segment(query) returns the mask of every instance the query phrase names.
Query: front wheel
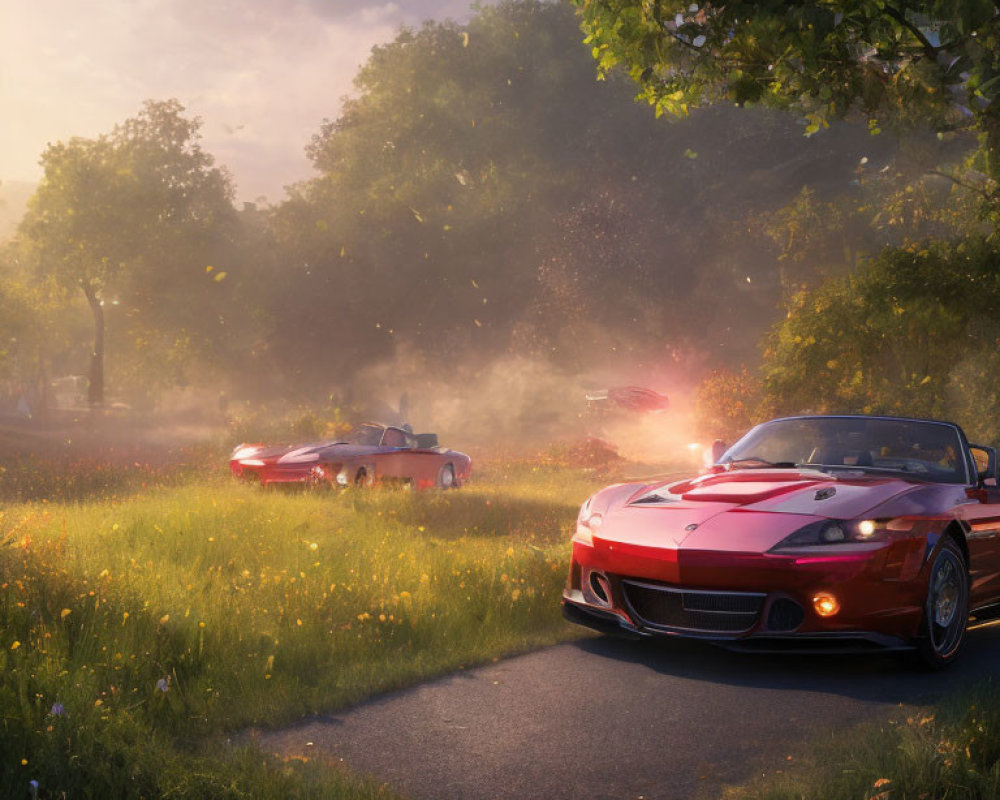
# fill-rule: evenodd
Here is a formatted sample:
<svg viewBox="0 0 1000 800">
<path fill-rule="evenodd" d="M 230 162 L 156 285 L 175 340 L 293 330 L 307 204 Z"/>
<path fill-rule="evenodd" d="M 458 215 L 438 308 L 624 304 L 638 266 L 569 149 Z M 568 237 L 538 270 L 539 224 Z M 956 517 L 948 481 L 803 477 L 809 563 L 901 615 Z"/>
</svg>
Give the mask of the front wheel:
<svg viewBox="0 0 1000 800">
<path fill-rule="evenodd" d="M 965 640 L 969 613 L 969 575 L 964 554 L 954 538 L 946 537 L 942 543 L 935 557 L 930 570 L 921 633 L 917 646 L 917 654 L 924 667 L 939 668 L 949 665 L 957 656 Z"/>
<path fill-rule="evenodd" d="M 450 489 L 456 487 L 456 483 L 453 465 L 449 463 L 442 466 L 437 476 L 436 485 L 442 489 Z"/>
</svg>

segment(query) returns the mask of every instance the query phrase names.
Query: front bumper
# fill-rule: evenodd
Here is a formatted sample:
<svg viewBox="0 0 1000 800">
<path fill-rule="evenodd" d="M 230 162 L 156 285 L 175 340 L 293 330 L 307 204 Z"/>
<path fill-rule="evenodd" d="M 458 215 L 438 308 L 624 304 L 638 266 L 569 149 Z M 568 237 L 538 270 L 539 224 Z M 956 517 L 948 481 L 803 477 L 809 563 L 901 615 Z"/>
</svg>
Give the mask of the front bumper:
<svg viewBox="0 0 1000 800">
<path fill-rule="evenodd" d="M 612 612 L 590 606 L 566 593 L 562 600 L 562 614 L 567 621 L 589 628 L 603 634 L 630 640 L 636 640 L 659 637 L 670 637 L 700 639 L 710 644 L 741 652 L 773 653 L 809 653 L 824 654 L 911 650 L 915 646 L 912 642 L 898 637 L 869 631 L 842 631 L 799 633 L 775 633 L 760 631 L 734 638 L 725 636 L 694 631 L 644 627 Z"/>
<path fill-rule="evenodd" d="M 885 572 L 885 554 L 879 552 L 839 558 L 793 558 L 767 554 L 725 553 L 685 550 L 661 551 L 662 558 L 644 559 L 603 551 L 574 540 L 573 559 L 561 609 L 568 620 L 607 633 L 635 638 L 661 636 L 699 639 L 737 649 L 764 651 L 806 650 L 828 652 L 910 648 L 918 635 L 927 580 L 918 575 L 905 580 Z M 822 593 L 835 594 L 841 608 L 834 616 L 821 617 L 814 608 L 813 598 Z"/>
</svg>

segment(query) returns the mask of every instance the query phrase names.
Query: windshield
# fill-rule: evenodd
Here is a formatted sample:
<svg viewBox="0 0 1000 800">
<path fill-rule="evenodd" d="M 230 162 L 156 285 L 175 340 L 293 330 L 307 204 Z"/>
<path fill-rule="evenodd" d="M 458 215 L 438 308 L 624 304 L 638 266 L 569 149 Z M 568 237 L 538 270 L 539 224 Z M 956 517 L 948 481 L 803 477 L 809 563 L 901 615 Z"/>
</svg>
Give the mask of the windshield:
<svg viewBox="0 0 1000 800">
<path fill-rule="evenodd" d="M 961 435 L 956 427 L 945 423 L 900 419 L 849 417 L 807 417 L 777 420 L 757 426 L 725 452 L 719 463 L 737 467 L 798 466 L 846 468 L 877 472 L 899 472 L 935 482 L 967 483 L 968 477 Z"/>
<path fill-rule="evenodd" d="M 345 437 L 345 441 L 351 444 L 366 446 L 378 446 L 381 442 L 384 429 L 380 426 L 368 424 L 363 424 L 354 429 Z"/>
</svg>

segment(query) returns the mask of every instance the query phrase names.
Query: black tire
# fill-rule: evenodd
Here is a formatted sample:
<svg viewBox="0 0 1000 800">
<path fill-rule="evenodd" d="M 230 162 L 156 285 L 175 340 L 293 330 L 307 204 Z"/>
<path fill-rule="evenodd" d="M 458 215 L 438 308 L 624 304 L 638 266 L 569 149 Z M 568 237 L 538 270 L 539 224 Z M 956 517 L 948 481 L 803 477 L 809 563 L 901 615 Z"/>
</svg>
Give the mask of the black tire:
<svg viewBox="0 0 1000 800">
<path fill-rule="evenodd" d="M 369 479 L 367 471 L 363 466 L 357 472 L 354 479 L 354 486 L 357 488 L 362 488 L 369 485 Z"/>
<path fill-rule="evenodd" d="M 920 636 L 918 640 L 916 654 L 919 664 L 926 668 L 937 669 L 947 666 L 956 659 L 965 640 L 969 614 L 969 598 L 970 580 L 965 555 L 954 538 L 946 535 L 935 555 L 928 574 L 928 585 Z"/>
<path fill-rule="evenodd" d="M 457 488 L 457 481 L 452 463 L 447 463 L 440 468 L 436 481 L 437 487 L 443 490 Z"/>
</svg>

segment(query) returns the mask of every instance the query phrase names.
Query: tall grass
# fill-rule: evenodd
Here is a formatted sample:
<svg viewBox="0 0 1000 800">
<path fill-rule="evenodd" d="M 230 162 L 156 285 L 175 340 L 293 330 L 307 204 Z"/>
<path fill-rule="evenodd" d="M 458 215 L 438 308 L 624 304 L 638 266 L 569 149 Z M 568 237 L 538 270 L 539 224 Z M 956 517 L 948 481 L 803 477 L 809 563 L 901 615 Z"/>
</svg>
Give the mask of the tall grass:
<svg viewBox="0 0 1000 800">
<path fill-rule="evenodd" d="M 850 731 L 837 731 L 836 736 L 813 744 L 803 763 L 794 772 L 771 775 L 748 786 L 728 788 L 723 800 L 842 800 L 849 797 L 864 800 L 990 800 L 1000 797 L 1000 685 L 990 680 L 965 689 L 935 707 L 919 710 L 910 708 L 885 723 L 862 725 Z"/>
<path fill-rule="evenodd" d="M 578 472 L 522 466 L 452 492 L 349 491 L 320 494 L 264 492 L 220 478 L 148 489 L 139 496 L 77 503 L 31 503 L 5 506 L 0 522 L 0 796 L 28 796 L 35 780 L 42 796 L 186 797 L 377 796 L 379 789 L 342 778 L 320 781 L 296 765 L 247 767 L 254 757 L 224 750 L 210 761 L 197 755 L 197 744 L 249 723 L 276 725 L 311 711 L 329 710 L 466 665 L 578 634 L 560 619 L 558 599 L 565 576 L 569 534 L 579 502 L 593 489 L 592 479 Z"/>
</svg>

